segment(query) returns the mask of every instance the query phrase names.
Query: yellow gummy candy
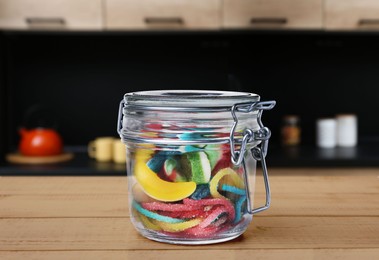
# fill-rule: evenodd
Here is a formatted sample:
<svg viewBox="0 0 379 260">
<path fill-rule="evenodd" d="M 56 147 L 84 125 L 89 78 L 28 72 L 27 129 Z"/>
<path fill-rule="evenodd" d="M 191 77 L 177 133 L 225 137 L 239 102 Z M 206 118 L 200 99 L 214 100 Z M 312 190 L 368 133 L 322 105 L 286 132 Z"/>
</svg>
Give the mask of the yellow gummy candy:
<svg viewBox="0 0 379 260">
<path fill-rule="evenodd" d="M 217 173 L 212 179 L 209 186 L 211 195 L 216 198 L 225 198 L 224 196 L 219 193 L 217 189 L 220 181 L 223 177 L 229 177 L 231 180 L 232 184 L 238 188 L 244 188 L 244 184 L 243 181 L 235 171 L 230 168 L 224 168 L 217 172 Z"/>
<path fill-rule="evenodd" d="M 179 223 L 168 223 L 154 220 L 155 225 L 157 225 L 165 231 L 172 232 L 180 232 L 192 227 L 193 227 L 201 223 L 202 220 L 200 219 L 194 219 Z"/>
<path fill-rule="evenodd" d="M 192 182 L 177 182 L 179 183 L 169 182 L 165 181 L 159 178 L 156 173 L 151 170 L 146 164 L 149 159 L 151 155 L 151 151 L 143 149 L 137 149 L 135 161 L 134 171 L 134 175 L 138 182 L 141 186 L 146 194 L 155 199 L 162 201 L 176 201 L 181 200 L 188 197 L 195 191 L 196 187 L 196 183 L 191 181 Z"/>
<path fill-rule="evenodd" d="M 158 231 L 162 230 L 162 228 L 152 222 L 151 221 L 148 217 L 147 217 L 143 215 L 138 213 L 136 214 L 139 214 L 139 217 L 144 226 L 149 229 L 153 230 Z"/>
<path fill-rule="evenodd" d="M 139 203 L 148 202 L 152 202 L 157 201 L 146 194 L 141 186 L 138 182 L 137 182 L 133 185 L 132 190 L 133 199 Z"/>
</svg>

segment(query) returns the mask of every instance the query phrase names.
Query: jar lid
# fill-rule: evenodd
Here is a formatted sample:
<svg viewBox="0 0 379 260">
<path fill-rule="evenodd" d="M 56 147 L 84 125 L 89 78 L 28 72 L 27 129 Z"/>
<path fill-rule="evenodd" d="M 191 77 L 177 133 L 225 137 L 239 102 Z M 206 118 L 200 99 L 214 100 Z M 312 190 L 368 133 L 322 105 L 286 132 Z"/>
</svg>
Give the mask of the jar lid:
<svg viewBox="0 0 379 260">
<path fill-rule="evenodd" d="M 283 121 L 284 123 L 293 124 L 295 125 L 296 124 L 300 121 L 300 117 L 296 115 L 286 115 L 283 117 Z"/>
<path fill-rule="evenodd" d="M 260 116 L 259 111 L 268 108 L 264 107 L 267 102 L 259 102 L 260 96 L 256 94 L 243 92 L 205 90 L 157 90 L 153 91 L 142 91 L 125 94 L 119 109 L 118 132 L 124 142 L 130 141 L 137 143 L 172 144 L 178 145 L 187 144 L 222 143 L 226 143 L 230 142 L 230 135 L 239 140 L 242 136 L 245 129 L 250 129 L 254 131 L 261 128 Z M 235 112 L 239 112 L 238 121 Z M 269 107 L 272 107 L 274 103 L 270 102 Z"/>
<path fill-rule="evenodd" d="M 124 99 L 126 105 L 135 108 L 147 109 L 150 107 L 160 110 L 167 108 L 167 110 L 172 110 L 173 108 L 180 109 L 202 108 L 212 110 L 216 109 L 225 110 L 230 110 L 233 105 L 237 103 L 246 103 L 259 101 L 260 97 L 256 94 L 244 92 L 225 91 L 205 90 L 157 90 L 153 91 L 142 91 L 125 94 Z"/>
</svg>

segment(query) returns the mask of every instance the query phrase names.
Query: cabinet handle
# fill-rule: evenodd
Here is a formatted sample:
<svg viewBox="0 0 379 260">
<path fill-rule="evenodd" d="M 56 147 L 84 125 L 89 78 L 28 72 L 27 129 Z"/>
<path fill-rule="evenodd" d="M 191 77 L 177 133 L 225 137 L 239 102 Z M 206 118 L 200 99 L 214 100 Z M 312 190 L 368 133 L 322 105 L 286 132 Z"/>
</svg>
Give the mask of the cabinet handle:
<svg viewBox="0 0 379 260">
<path fill-rule="evenodd" d="M 33 17 L 31 18 L 26 18 L 25 20 L 28 25 L 32 27 L 47 27 L 45 26 L 54 27 L 52 26 L 58 27 L 62 27 L 66 25 L 66 22 L 64 18 L 47 18 Z"/>
<path fill-rule="evenodd" d="M 179 17 L 146 17 L 144 20 L 146 24 L 151 25 L 165 24 L 180 25 L 184 25 L 184 21 L 183 18 Z"/>
<path fill-rule="evenodd" d="M 361 26 L 369 26 L 373 25 L 374 26 L 378 26 L 379 24 L 379 19 L 362 19 L 358 20 L 358 25 Z"/>
<path fill-rule="evenodd" d="M 264 18 L 251 18 L 250 23 L 253 24 L 268 24 L 279 25 L 283 25 L 287 23 L 288 21 L 288 19 L 286 18 L 271 18 L 268 17 Z"/>
</svg>

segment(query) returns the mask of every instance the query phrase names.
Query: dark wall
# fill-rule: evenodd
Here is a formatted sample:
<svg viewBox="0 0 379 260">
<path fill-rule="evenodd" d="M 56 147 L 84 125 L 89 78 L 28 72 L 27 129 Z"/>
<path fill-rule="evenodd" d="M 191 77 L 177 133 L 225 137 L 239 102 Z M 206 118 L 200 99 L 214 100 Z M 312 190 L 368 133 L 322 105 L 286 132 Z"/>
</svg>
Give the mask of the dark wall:
<svg viewBox="0 0 379 260">
<path fill-rule="evenodd" d="M 361 140 L 379 137 L 379 122 L 374 115 L 379 109 L 377 98 L 379 94 L 379 35 L 313 32 L 256 32 L 168 33 L 36 33 L 3 32 L 3 51 L 6 57 L 5 81 L 0 87 L 7 92 L 9 123 L 6 130 L 9 136 L 8 146 L 13 147 L 18 143 L 17 129 L 23 125 L 44 124 L 57 126 L 68 145 L 86 145 L 89 140 L 102 135 L 116 135 L 116 126 L 118 103 L 126 92 L 149 89 L 216 89 L 249 91 L 260 94 L 264 100 L 276 99 L 278 104 L 274 111 L 267 112 L 264 116 L 264 121 L 274 131 L 273 142 L 279 142 L 279 132 L 282 116 L 291 113 L 300 114 L 302 121 L 304 143 L 314 144 L 314 128 L 316 117 L 332 116 L 338 113 L 356 113 L 359 118 L 359 132 Z M 47 120 L 35 121 L 39 117 Z"/>
<path fill-rule="evenodd" d="M 5 92 L 6 90 L 4 80 L 5 73 L 4 68 L 4 64 L 3 64 L 5 59 L 4 56 L 4 51 L 2 51 L 4 47 L 4 40 L 1 34 L 0 33 L 0 162 L 3 161 L 4 157 L 2 155 L 5 153 L 6 149 L 6 130 L 7 126 L 6 122 L 6 118 L 5 103 L 7 98 Z"/>
</svg>

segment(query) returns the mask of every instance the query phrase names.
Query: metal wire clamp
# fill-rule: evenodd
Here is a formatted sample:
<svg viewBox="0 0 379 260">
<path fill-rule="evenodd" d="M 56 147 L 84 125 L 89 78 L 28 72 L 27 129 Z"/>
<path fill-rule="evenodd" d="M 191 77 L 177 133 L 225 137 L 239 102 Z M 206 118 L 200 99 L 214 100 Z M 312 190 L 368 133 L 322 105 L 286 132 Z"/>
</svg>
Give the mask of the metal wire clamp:
<svg viewBox="0 0 379 260">
<path fill-rule="evenodd" d="M 271 201 L 271 194 L 268 176 L 268 172 L 265 158 L 267 154 L 268 146 L 268 142 L 271 135 L 271 131 L 263 125 L 261 119 L 263 111 L 272 109 L 276 103 L 275 101 L 263 101 L 265 102 L 243 103 L 239 103 L 234 105 L 231 110 L 231 113 L 234 120 L 230 133 L 230 138 L 231 160 L 234 165 L 238 166 L 243 165 L 244 173 L 244 180 L 247 203 L 247 210 L 249 214 L 256 214 L 269 208 Z M 246 166 L 244 159 L 247 144 L 253 141 L 260 141 L 260 148 L 258 145 L 250 150 L 254 159 L 261 162 L 266 193 L 266 201 L 265 205 L 254 209 L 251 208 L 251 203 L 250 192 L 248 182 L 248 176 Z M 238 124 L 238 118 L 236 112 L 248 113 L 253 111 L 258 111 L 257 118 L 258 124 L 260 128 L 256 131 L 249 129 L 245 129 L 243 135 L 239 151 L 236 150 L 235 145 L 235 131 Z"/>
</svg>

